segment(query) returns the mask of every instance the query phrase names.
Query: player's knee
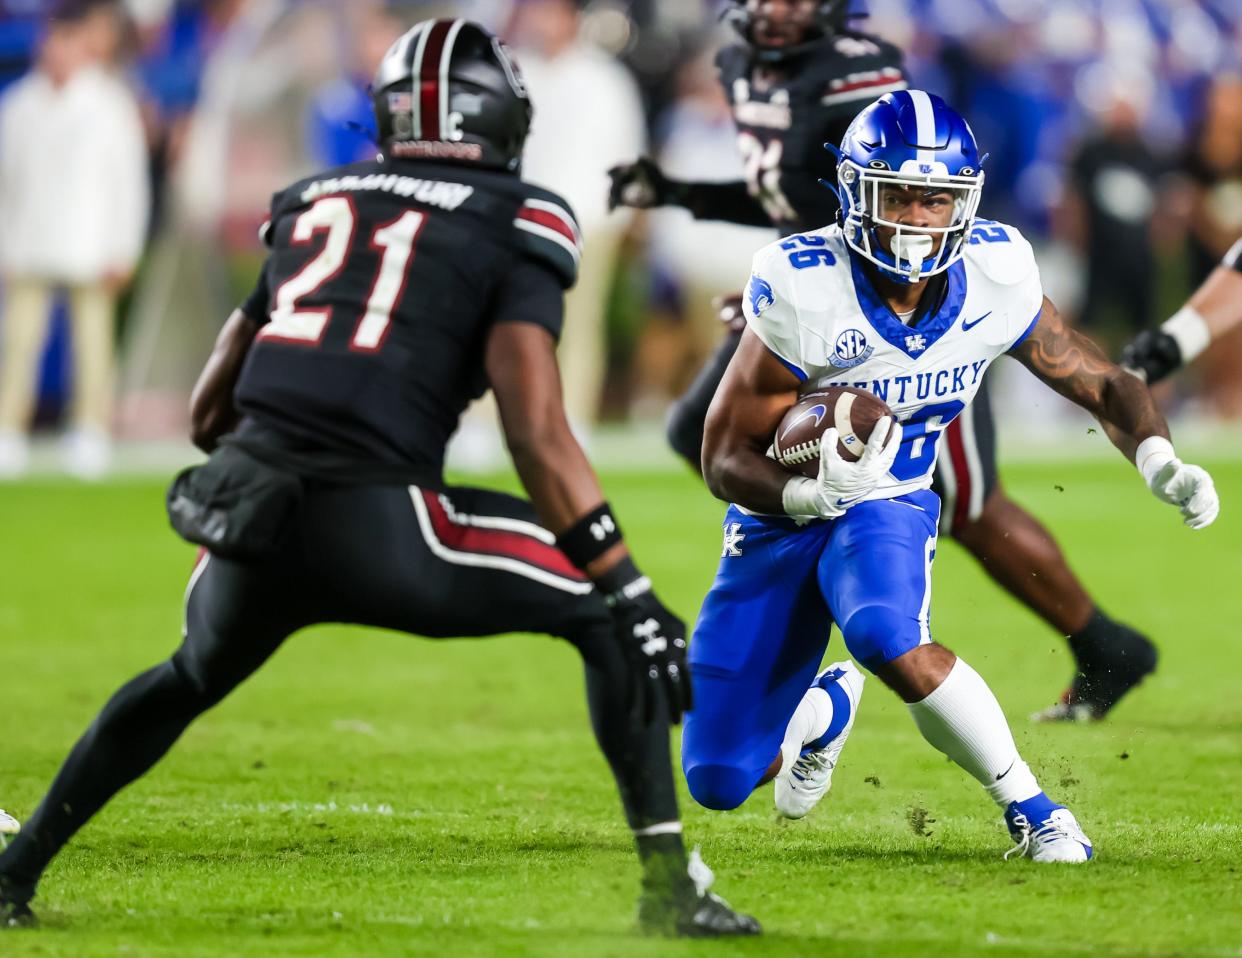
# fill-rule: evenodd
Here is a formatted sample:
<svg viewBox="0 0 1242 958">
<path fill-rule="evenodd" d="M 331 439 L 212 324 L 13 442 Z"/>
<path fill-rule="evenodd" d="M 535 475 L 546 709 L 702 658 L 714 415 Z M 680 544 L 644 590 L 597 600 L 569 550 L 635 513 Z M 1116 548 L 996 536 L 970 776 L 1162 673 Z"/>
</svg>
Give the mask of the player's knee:
<svg viewBox="0 0 1242 958">
<path fill-rule="evenodd" d="M 887 606 L 878 604 L 859 608 L 840 626 L 847 649 L 855 659 L 871 670 L 903 654 L 919 644 L 919 637 L 912 633 L 917 628 L 908 617 Z"/>
<path fill-rule="evenodd" d="M 666 433 L 668 442 L 672 449 L 696 470 L 701 470 L 702 447 L 704 423 L 702 412 L 696 405 L 683 400 L 673 404 L 668 419 Z"/>
<path fill-rule="evenodd" d="M 754 773 L 736 766 L 704 764 L 684 769 L 690 793 L 697 803 L 712 810 L 727 811 L 739 807 L 754 789 L 756 782 Z"/>
</svg>

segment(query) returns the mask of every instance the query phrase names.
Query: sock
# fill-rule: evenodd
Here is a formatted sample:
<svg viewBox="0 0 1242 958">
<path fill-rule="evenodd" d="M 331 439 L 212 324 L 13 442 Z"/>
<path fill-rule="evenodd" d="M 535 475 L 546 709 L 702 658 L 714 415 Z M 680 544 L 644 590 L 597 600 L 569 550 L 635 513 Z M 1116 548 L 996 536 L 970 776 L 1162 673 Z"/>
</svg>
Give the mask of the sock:
<svg viewBox="0 0 1242 958">
<path fill-rule="evenodd" d="M 850 701 L 836 674 L 827 673 L 816 681 L 804 695 L 788 725 L 781 748 L 782 769 L 788 769 L 799 757 L 806 748 L 821 748 L 842 732 L 851 717 Z"/>
<path fill-rule="evenodd" d="M 1019 755 L 1004 714 L 990 689 L 978 673 L 959 657 L 943 683 L 924 699 L 908 706 L 916 724 L 926 740 L 976 779 L 1002 808 L 1032 798 L 1042 792 L 1029 768 Z"/>
<path fill-rule="evenodd" d="M 1068 643 L 1077 663 L 1085 664 L 1097 659 L 1108 649 L 1117 631 L 1117 623 L 1096 607 L 1087 622 L 1081 629 L 1068 637 Z"/>
</svg>

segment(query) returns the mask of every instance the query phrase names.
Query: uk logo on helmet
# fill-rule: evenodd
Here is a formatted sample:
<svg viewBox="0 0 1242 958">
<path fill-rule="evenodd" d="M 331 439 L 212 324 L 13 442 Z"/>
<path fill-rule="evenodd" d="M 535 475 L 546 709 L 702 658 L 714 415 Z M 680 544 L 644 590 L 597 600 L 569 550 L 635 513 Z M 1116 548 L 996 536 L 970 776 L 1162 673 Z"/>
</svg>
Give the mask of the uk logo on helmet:
<svg viewBox="0 0 1242 958">
<path fill-rule="evenodd" d="M 833 365 L 842 369 L 855 367 L 868 360 L 874 352 L 874 346 L 869 345 L 865 336 L 859 329 L 852 328 L 845 331 L 838 336 L 834 346 L 834 353 L 830 360 Z"/>
</svg>

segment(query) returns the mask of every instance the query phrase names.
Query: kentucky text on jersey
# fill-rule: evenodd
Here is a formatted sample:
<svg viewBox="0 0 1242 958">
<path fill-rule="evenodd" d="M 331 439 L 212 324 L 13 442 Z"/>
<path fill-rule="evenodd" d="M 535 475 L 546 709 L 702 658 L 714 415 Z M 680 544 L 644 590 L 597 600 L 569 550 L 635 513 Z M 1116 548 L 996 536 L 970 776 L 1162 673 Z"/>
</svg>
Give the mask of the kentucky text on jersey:
<svg viewBox="0 0 1242 958">
<path fill-rule="evenodd" d="M 931 398 L 941 398 L 964 392 L 968 387 L 976 387 L 989 359 L 982 359 L 964 364 L 923 373 L 870 380 L 821 380 L 816 383 L 818 388 L 839 387 L 852 387 L 870 391 L 886 402 L 890 402 L 890 386 L 893 394 L 892 403 L 903 404 L 908 401 L 907 393 L 909 389 L 909 399 L 921 401 Z"/>
<path fill-rule="evenodd" d="M 301 192 L 302 202 L 310 202 L 321 196 L 343 192 L 364 191 L 384 191 L 425 204 L 451 211 L 456 209 L 469 198 L 474 191 L 473 187 L 465 184 L 428 180 L 393 174 L 373 174 L 362 176 L 353 175 L 314 181 Z"/>
</svg>

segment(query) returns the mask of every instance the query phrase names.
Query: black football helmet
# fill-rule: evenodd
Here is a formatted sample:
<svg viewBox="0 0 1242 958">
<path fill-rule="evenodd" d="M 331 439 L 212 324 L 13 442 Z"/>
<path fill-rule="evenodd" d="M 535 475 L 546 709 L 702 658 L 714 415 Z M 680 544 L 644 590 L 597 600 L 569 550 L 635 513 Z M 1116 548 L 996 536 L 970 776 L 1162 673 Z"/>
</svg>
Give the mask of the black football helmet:
<svg viewBox="0 0 1242 958">
<path fill-rule="evenodd" d="M 462 19 L 435 19 L 417 23 L 391 46 L 379 65 L 372 86 L 372 98 L 381 148 L 386 156 L 470 163 L 518 171 L 533 109 L 516 63 L 500 40 L 479 24 Z"/>
<path fill-rule="evenodd" d="M 849 15 L 849 0 L 821 0 L 812 23 L 802 43 L 785 46 L 770 46 L 759 43 L 755 38 L 752 26 L 753 15 L 748 8 L 748 0 L 731 0 L 722 17 L 734 28 L 761 62 L 778 63 L 807 51 L 824 39 L 844 29 Z"/>
</svg>

